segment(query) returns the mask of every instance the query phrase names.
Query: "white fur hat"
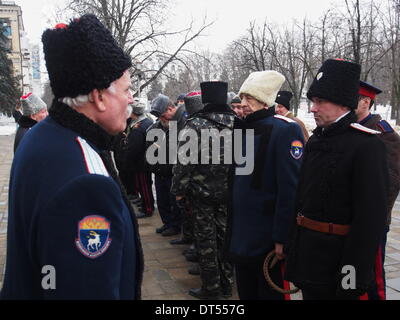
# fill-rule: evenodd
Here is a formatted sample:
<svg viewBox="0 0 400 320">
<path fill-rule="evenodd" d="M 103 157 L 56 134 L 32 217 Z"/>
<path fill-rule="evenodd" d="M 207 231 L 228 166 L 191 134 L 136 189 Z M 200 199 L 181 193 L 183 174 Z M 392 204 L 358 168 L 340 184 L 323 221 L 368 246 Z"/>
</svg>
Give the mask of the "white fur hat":
<svg viewBox="0 0 400 320">
<path fill-rule="evenodd" d="M 247 94 L 262 102 L 266 104 L 270 107 L 274 105 L 278 93 L 282 86 L 285 81 L 285 77 L 281 74 L 279 72 L 270 70 L 271 71 L 264 71 L 251 73 L 247 79 L 243 84 L 240 90 L 239 95 L 241 98 L 242 94 Z"/>
</svg>

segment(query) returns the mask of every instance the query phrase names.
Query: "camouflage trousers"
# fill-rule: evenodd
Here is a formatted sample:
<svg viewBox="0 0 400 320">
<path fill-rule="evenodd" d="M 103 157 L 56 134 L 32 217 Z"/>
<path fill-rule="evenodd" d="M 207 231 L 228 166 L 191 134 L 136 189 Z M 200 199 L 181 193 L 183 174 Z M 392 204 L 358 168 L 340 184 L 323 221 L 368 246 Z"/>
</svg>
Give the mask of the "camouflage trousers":
<svg viewBox="0 0 400 320">
<path fill-rule="evenodd" d="M 188 199 L 185 198 L 181 201 L 177 201 L 177 204 L 182 214 L 182 238 L 189 241 L 194 242 L 194 216 L 192 208 L 192 206 L 188 200 Z"/>
<path fill-rule="evenodd" d="M 201 272 L 202 289 L 209 291 L 222 291 L 223 294 L 231 292 L 233 283 L 233 265 L 223 259 L 223 248 L 227 222 L 227 209 L 226 205 L 205 203 L 195 199 L 191 199 L 194 222 L 194 235 L 199 256 L 199 264 Z"/>
</svg>

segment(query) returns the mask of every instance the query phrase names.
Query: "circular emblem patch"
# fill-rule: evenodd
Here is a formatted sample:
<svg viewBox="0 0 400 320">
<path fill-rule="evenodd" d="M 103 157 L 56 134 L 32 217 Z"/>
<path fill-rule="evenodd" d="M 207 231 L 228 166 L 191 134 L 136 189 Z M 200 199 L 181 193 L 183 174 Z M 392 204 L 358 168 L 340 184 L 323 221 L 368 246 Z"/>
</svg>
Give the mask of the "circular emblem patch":
<svg viewBox="0 0 400 320">
<path fill-rule="evenodd" d="M 318 81 L 323 77 L 324 73 L 322 72 L 317 75 L 317 79 Z"/>
<path fill-rule="evenodd" d="M 82 254 L 88 258 L 95 259 L 103 255 L 108 249 L 111 243 L 112 239 L 110 239 L 110 223 L 104 217 L 98 216 L 90 216 L 86 217 L 78 223 L 78 237 L 75 242 L 78 249 Z"/>
<path fill-rule="evenodd" d="M 303 153 L 304 147 L 303 143 L 300 141 L 295 141 L 291 144 L 291 148 L 290 153 L 294 159 L 298 160 L 302 157 Z"/>
</svg>

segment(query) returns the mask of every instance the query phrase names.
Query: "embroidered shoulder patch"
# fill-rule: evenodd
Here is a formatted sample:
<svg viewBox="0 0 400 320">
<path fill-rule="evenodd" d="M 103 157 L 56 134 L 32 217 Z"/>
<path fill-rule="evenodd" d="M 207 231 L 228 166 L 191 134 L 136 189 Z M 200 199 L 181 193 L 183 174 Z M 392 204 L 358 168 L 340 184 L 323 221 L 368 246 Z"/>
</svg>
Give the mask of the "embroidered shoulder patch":
<svg viewBox="0 0 400 320">
<path fill-rule="evenodd" d="M 111 224 L 104 217 L 98 216 L 88 216 L 81 220 L 78 224 L 78 234 L 77 238 L 75 242 L 78 249 L 85 257 L 92 259 L 98 258 L 104 254 L 108 249 L 112 241 L 110 237 L 111 228 Z"/>
<path fill-rule="evenodd" d="M 294 159 L 298 160 L 302 157 L 304 149 L 304 146 L 302 142 L 297 140 L 297 141 L 292 142 L 291 147 L 290 153 Z"/>
<path fill-rule="evenodd" d="M 356 123 L 354 123 L 350 125 L 350 126 L 355 129 L 366 133 L 376 135 L 381 134 L 381 132 L 371 129 L 361 125 L 362 124 Z"/>
<path fill-rule="evenodd" d="M 282 120 L 289 123 L 296 123 L 295 121 L 289 118 L 279 115 L 275 115 L 274 117 L 278 119 Z"/>
<path fill-rule="evenodd" d="M 87 142 L 87 141 L 79 137 L 76 138 L 76 139 L 81 148 L 86 166 L 88 171 L 88 173 L 93 174 L 102 175 L 108 177 L 109 177 L 109 174 L 103 162 L 103 161 L 99 155 Z"/>
<path fill-rule="evenodd" d="M 385 133 L 390 133 L 394 132 L 394 130 L 389 123 L 385 120 L 381 120 L 377 125 L 382 132 Z"/>
</svg>

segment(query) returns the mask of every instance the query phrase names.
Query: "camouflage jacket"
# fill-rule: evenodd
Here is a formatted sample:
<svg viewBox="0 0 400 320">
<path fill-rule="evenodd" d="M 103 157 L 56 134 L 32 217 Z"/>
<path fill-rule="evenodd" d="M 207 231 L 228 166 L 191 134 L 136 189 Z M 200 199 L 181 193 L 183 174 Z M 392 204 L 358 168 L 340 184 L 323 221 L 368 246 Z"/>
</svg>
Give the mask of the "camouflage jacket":
<svg viewBox="0 0 400 320">
<path fill-rule="evenodd" d="M 224 156 L 228 155 L 233 155 L 233 131 L 235 120 L 235 113 L 227 106 L 218 106 L 209 104 L 201 111 L 193 115 L 187 122 L 182 132 L 180 141 L 189 134 L 197 136 L 197 140 L 192 138 L 190 144 L 193 148 L 189 152 L 187 146 L 189 145 L 188 140 L 183 140 L 186 142 L 180 142 L 178 149 L 178 162 L 173 169 L 173 176 L 171 192 L 175 195 L 180 196 L 194 197 L 209 202 L 226 202 L 228 193 L 228 176 L 232 161 Z M 217 145 L 213 153 L 212 142 L 220 142 L 219 149 Z M 190 161 L 185 161 L 183 157 L 190 155 Z M 205 133 L 209 133 L 210 137 L 204 138 Z"/>
</svg>

